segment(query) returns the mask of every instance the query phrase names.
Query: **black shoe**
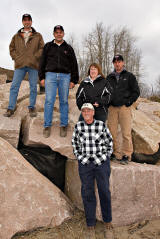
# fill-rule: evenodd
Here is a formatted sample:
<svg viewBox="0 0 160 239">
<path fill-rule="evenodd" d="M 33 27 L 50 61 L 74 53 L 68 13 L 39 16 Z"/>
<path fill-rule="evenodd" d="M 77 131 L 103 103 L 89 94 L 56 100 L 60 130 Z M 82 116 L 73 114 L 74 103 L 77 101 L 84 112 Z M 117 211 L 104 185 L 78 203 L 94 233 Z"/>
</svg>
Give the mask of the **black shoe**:
<svg viewBox="0 0 160 239">
<path fill-rule="evenodd" d="M 37 115 L 36 108 L 35 107 L 33 108 L 29 108 L 29 111 L 30 117 L 36 117 Z"/>
<path fill-rule="evenodd" d="M 118 160 L 117 159 L 116 157 L 115 154 L 112 153 L 110 159 L 112 161 Z"/>
<path fill-rule="evenodd" d="M 62 137 L 66 137 L 67 135 L 67 126 L 61 126 L 60 129 L 60 136 Z"/>
<path fill-rule="evenodd" d="M 8 109 L 7 110 L 4 114 L 5 117 L 10 117 L 14 114 L 14 110 Z"/>
<path fill-rule="evenodd" d="M 110 156 L 110 161 L 119 163 L 120 161 L 121 160 L 116 158 L 118 157 L 114 156 L 116 155 L 112 153 L 111 158 Z"/>
<path fill-rule="evenodd" d="M 43 135 L 46 139 L 47 138 L 50 136 L 51 132 L 51 127 L 45 127 L 43 130 Z"/>
<path fill-rule="evenodd" d="M 121 164 L 125 165 L 129 163 L 129 159 L 128 161 L 129 157 L 125 155 L 124 154 L 121 160 L 120 159 L 120 164 Z"/>
</svg>

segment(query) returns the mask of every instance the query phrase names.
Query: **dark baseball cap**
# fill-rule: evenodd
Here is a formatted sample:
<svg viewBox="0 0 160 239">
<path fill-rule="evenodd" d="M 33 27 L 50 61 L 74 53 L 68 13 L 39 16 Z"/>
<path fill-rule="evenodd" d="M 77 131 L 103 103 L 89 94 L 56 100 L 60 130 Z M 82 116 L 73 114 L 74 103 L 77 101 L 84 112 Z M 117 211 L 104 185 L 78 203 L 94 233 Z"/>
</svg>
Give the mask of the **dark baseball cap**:
<svg viewBox="0 0 160 239">
<path fill-rule="evenodd" d="M 64 29 L 61 25 L 57 25 L 55 26 L 53 31 L 56 32 L 54 31 L 58 30 L 64 31 Z"/>
<path fill-rule="evenodd" d="M 124 61 L 123 56 L 119 54 L 115 55 L 113 58 L 113 62 L 112 60 L 113 64 L 115 61 Z"/>
<path fill-rule="evenodd" d="M 23 22 L 24 18 L 27 18 L 32 21 L 32 18 L 30 14 L 25 14 L 22 16 L 22 20 Z"/>
</svg>

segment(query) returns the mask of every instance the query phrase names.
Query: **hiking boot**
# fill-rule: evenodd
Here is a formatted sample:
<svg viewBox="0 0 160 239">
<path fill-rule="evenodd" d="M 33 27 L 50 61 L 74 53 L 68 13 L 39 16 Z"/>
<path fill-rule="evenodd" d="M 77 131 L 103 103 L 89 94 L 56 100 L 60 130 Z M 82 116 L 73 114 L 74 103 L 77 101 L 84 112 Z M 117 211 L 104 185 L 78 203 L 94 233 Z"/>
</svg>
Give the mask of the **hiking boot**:
<svg viewBox="0 0 160 239">
<path fill-rule="evenodd" d="M 113 162 L 119 160 L 117 159 L 115 154 L 111 154 L 110 160 L 113 161 Z"/>
<path fill-rule="evenodd" d="M 104 231 L 105 237 L 103 238 L 108 239 L 114 239 L 114 236 L 113 227 L 111 223 L 105 223 L 105 227 Z"/>
<path fill-rule="evenodd" d="M 124 154 L 121 160 L 120 159 L 120 164 L 125 165 L 127 165 L 129 162 L 129 157 L 125 155 Z"/>
<path fill-rule="evenodd" d="M 14 114 L 14 110 L 8 109 L 7 110 L 4 114 L 5 117 L 10 117 Z"/>
<path fill-rule="evenodd" d="M 36 108 L 35 107 L 33 108 L 29 108 L 29 111 L 30 117 L 36 117 L 37 115 Z"/>
<path fill-rule="evenodd" d="M 67 135 L 67 126 L 61 126 L 60 129 L 60 136 L 62 137 L 66 137 Z"/>
<path fill-rule="evenodd" d="M 95 232 L 95 227 L 93 226 L 89 226 L 87 229 L 86 236 L 85 234 L 85 239 L 96 239 Z"/>
<path fill-rule="evenodd" d="M 47 138 L 50 136 L 51 132 L 51 127 L 45 127 L 43 130 L 43 135 L 46 139 Z"/>
</svg>

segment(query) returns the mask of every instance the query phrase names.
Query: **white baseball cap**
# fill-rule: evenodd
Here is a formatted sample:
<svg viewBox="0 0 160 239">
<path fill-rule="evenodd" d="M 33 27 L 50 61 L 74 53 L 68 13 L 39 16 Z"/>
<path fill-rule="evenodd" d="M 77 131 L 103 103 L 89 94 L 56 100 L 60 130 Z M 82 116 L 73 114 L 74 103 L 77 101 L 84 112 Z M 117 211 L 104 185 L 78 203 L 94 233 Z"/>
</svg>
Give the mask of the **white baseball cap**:
<svg viewBox="0 0 160 239">
<path fill-rule="evenodd" d="M 85 108 L 87 108 L 93 110 L 94 110 L 94 108 L 92 104 L 90 103 L 84 103 L 81 108 L 81 110 Z"/>
</svg>

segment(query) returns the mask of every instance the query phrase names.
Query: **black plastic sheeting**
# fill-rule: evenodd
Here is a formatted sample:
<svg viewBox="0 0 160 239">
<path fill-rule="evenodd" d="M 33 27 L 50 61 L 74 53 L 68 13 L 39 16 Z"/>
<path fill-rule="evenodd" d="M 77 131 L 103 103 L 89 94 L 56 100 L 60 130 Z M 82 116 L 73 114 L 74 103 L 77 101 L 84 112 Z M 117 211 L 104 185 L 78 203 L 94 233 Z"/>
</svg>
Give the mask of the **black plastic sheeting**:
<svg viewBox="0 0 160 239">
<path fill-rule="evenodd" d="M 132 161 L 140 163 L 155 164 L 159 161 L 160 161 L 160 145 L 159 143 L 159 148 L 157 152 L 156 153 L 151 155 L 141 154 L 133 153 L 132 156 Z"/>
<path fill-rule="evenodd" d="M 61 155 L 60 153 L 52 151 L 50 147 L 46 146 L 42 147 L 36 147 L 26 146 L 21 143 L 20 142 L 18 150 L 26 160 L 36 168 L 39 172 L 45 176 L 54 184 L 60 189 L 63 191 L 64 191 L 65 179 L 65 165 L 67 158 L 67 157 Z"/>
</svg>

